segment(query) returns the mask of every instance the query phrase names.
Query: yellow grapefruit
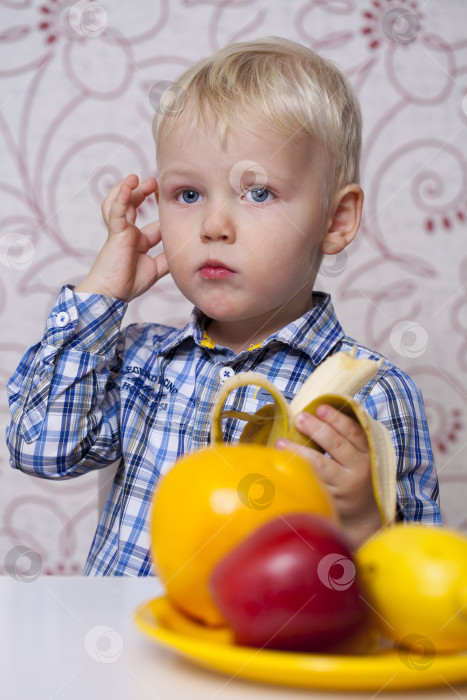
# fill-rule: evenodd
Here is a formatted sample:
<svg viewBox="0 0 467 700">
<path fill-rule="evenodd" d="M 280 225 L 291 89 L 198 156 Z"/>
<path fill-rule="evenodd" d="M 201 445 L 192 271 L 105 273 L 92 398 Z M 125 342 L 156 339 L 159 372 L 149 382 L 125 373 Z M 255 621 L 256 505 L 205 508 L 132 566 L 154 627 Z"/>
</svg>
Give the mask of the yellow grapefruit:
<svg viewBox="0 0 467 700">
<path fill-rule="evenodd" d="M 251 531 L 260 525 L 282 514 L 297 512 L 311 512 L 337 521 L 331 498 L 306 461 L 292 452 L 255 445 L 216 445 L 193 453 L 179 460 L 160 481 L 153 498 L 151 525 L 152 553 L 155 569 L 166 589 L 169 600 L 184 613 L 209 625 L 225 624 L 207 589 L 209 577 L 215 564 Z"/>
</svg>

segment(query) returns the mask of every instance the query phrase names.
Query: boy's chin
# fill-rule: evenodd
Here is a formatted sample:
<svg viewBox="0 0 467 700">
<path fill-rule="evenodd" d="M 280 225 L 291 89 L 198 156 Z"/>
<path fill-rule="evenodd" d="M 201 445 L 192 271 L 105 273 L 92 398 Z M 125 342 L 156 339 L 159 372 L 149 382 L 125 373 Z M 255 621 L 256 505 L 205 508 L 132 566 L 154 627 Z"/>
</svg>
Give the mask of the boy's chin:
<svg viewBox="0 0 467 700">
<path fill-rule="evenodd" d="M 218 298 L 213 300 L 194 300 L 194 305 L 198 307 L 206 316 L 218 322 L 224 323 L 235 322 L 239 322 L 255 315 L 254 309 L 246 309 L 229 299 L 226 301 Z"/>
<path fill-rule="evenodd" d="M 242 322 L 246 320 L 244 315 L 240 314 L 237 312 L 234 313 L 220 312 L 219 311 L 210 309 L 210 307 L 199 307 L 204 314 L 213 321 L 223 324 L 228 323 Z"/>
</svg>

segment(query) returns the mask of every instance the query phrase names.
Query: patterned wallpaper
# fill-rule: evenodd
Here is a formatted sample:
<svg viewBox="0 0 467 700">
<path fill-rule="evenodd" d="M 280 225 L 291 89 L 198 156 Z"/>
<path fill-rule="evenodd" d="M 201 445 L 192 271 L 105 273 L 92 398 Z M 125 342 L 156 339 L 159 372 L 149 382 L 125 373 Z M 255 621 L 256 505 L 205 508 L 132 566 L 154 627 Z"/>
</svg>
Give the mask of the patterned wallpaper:
<svg viewBox="0 0 467 700">
<path fill-rule="evenodd" d="M 281 35 L 301 42 L 336 62 L 352 81 L 360 97 L 364 116 L 363 184 L 365 191 L 365 217 L 359 236 L 349 249 L 324 261 L 317 287 L 330 292 L 346 332 L 387 355 L 414 378 L 424 394 L 441 486 L 442 511 L 447 524 L 467 530 L 467 160 L 467 3 L 463 0 L 185 0 L 135 0 L 129 2 L 78 0 L 0 0 L 0 271 L 0 393 L 0 421 L 3 433 L 8 420 L 5 384 L 25 348 L 40 338 L 47 313 L 62 283 L 76 283 L 88 269 L 105 236 L 99 204 L 111 186 L 131 171 L 144 178 L 156 173 L 150 125 L 154 105 L 162 91 L 186 66 L 229 42 L 268 35 Z M 0 571 L 22 571 L 22 576 L 80 573 L 97 522 L 99 482 L 96 474 L 56 484 L 25 476 L 10 469 L 4 439 L 0 445 Z M 191 308 L 167 277 L 153 290 L 132 303 L 125 322 L 147 320 L 183 324 Z M 157 217 L 155 203 L 141 211 L 142 224 Z"/>
</svg>

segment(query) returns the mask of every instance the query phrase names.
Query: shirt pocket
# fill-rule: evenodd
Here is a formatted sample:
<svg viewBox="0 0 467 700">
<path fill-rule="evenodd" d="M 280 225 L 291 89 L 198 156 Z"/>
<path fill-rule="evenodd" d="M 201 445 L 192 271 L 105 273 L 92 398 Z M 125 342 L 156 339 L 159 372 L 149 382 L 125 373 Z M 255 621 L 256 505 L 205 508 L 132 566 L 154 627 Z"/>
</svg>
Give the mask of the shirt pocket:
<svg viewBox="0 0 467 700">
<path fill-rule="evenodd" d="M 121 421 L 122 445 L 127 461 L 133 462 L 137 455 L 139 465 L 144 463 L 147 467 L 156 465 L 157 471 L 163 472 L 168 464 L 172 464 L 186 449 L 186 438 L 192 429 L 195 405 L 193 397 L 166 387 L 160 382 L 152 384 L 137 376 L 126 376 L 121 386 Z"/>
</svg>

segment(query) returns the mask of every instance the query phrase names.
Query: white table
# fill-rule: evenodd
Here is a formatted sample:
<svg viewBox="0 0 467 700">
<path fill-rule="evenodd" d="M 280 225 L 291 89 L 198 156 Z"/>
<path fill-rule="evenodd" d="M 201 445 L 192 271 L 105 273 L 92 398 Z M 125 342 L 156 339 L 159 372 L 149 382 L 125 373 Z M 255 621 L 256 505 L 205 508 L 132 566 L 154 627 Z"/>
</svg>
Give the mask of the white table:
<svg viewBox="0 0 467 700">
<path fill-rule="evenodd" d="M 409 697 L 422 700 L 467 700 L 467 686 L 447 687 L 408 693 L 366 693 L 344 695 L 340 693 L 295 689 L 262 684 L 226 676 L 198 667 L 147 639 L 133 623 L 133 613 L 137 606 L 161 594 L 155 579 L 60 577 L 44 577 L 25 584 L 8 577 L 0 577 L 0 697 L 4 700 L 171 700 L 267 700 L 334 700 L 346 698 L 354 700 L 372 700 L 377 696 L 385 700 L 404 700 Z"/>
</svg>

